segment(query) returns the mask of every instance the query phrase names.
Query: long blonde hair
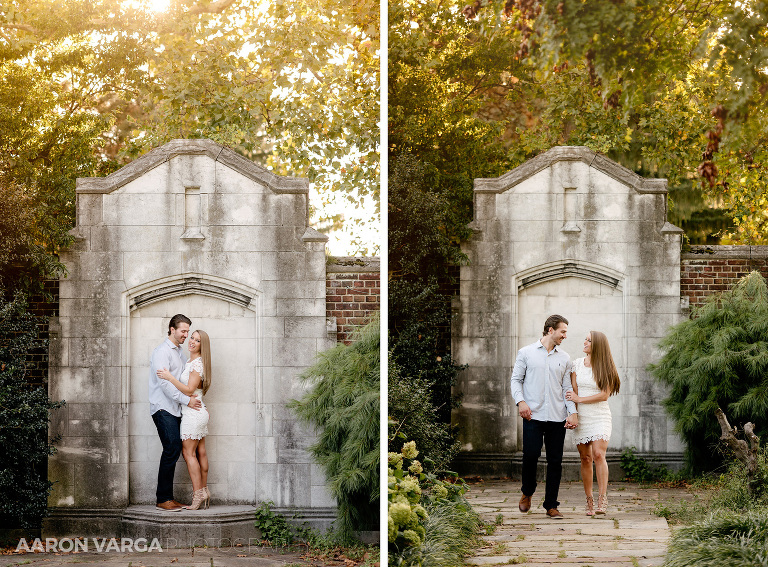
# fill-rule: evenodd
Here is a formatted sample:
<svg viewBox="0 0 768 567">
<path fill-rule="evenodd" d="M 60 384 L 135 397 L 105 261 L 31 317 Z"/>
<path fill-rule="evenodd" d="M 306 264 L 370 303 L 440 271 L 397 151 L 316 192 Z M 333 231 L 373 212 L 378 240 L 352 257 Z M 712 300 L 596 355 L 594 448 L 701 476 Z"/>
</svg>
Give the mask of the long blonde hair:
<svg viewBox="0 0 768 567">
<path fill-rule="evenodd" d="M 610 396 L 619 393 L 620 385 L 620 380 L 616 366 L 614 362 L 606 335 L 597 331 L 590 331 L 591 345 L 590 363 L 593 371 L 593 377 L 598 388 L 602 391 L 608 391 Z"/>
<path fill-rule="evenodd" d="M 209 335 L 203 330 L 198 329 L 195 331 L 200 336 L 200 355 L 202 359 L 203 366 L 202 389 L 204 395 L 206 394 L 211 384 L 211 352 Z"/>
</svg>

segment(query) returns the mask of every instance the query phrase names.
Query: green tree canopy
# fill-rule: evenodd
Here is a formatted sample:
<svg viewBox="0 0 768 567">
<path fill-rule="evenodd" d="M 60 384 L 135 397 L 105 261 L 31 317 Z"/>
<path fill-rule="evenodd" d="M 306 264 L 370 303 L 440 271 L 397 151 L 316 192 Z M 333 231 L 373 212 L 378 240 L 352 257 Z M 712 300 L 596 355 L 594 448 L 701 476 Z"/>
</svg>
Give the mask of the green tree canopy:
<svg viewBox="0 0 768 567">
<path fill-rule="evenodd" d="M 669 396 L 663 401 L 687 445 L 688 464 L 694 471 L 711 470 L 721 461 L 713 456 L 720 434 L 720 428 L 714 412 L 719 406 L 734 425 L 753 421 L 757 435 L 765 439 L 768 432 L 768 320 L 768 287 L 764 278 L 757 272 L 753 272 L 737 283 L 732 290 L 710 297 L 704 305 L 694 310 L 691 318 L 673 327 L 660 344 L 665 353 L 659 362 L 649 367 L 658 380 L 669 387 Z"/>
<path fill-rule="evenodd" d="M 32 239 L 53 255 L 70 243 L 68 232 L 74 224 L 74 190 L 76 177 L 106 175 L 151 148 L 175 138 L 211 138 L 280 173 L 309 177 L 321 198 L 314 204 L 321 222 L 339 227 L 340 215 L 322 215 L 328 204 L 340 197 L 348 206 L 346 230 L 352 231 L 356 222 L 371 221 L 360 206 L 372 203 L 366 210 L 377 217 L 378 189 L 378 8 L 371 0 L 356 0 L 344 11 L 330 1 L 263 2 L 259 0 L 175 1 L 166 12 L 151 12 L 145 4 L 110 0 L 91 1 L 13 0 L 0 6 L 0 187 L 4 192 L 21 188 L 32 205 L 37 227 Z"/>
<path fill-rule="evenodd" d="M 460 171 L 470 178 L 498 174 L 555 145 L 586 145 L 642 174 L 668 177 L 674 198 L 682 203 L 680 221 L 717 204 L 729 213 L 732 228 L 726 236 L 729 242 L 760 243 L 768 241 L 768 219 L 765 215 L 766 116 L 768 36 L 766 3 L 725 1 L 639 2 L 477 0 L 468 6 L 451 0 L 444 2 L 407 2 L 390 5 L 390 152 L 411 152 L 443 173 Z M 690 195 L 696 196 L 697 208 L 692 207 Z M 702 190 L 710 206 L 701 203 Z"/>
</svg>

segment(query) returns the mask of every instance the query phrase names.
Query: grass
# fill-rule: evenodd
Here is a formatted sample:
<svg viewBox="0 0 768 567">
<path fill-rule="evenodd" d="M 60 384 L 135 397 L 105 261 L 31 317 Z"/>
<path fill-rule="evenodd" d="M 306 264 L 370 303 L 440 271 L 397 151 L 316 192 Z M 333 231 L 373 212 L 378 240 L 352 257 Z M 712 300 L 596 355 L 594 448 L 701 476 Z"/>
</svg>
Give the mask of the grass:
<svg viewBox="0 0 768 567">
<path fill-rule="evenodd" d="M 717 567 L 728 566 L 755 567 L 768 565 L 768 507 L 744 514 L 726 513 L 713 514 L 703 521 L 679 529 L 671 541 L 665 564 L 668 567 Z"/>
<path fill-rule="evenodd" d="M 422 567 L 459 567 L 463 565 L 463 557 L 482 542 L 479 538 L 483 525 L 478 515 L 464 502 L 443 501 L 438 502 L 427 508 L 428 517 L 425 524 L 426 536 L 423 544 L 420 550 Z"/>
<path fill-rule="evenodd" d="M 497 542 L 492 546 L 490 554 L 493 555 L 503 555 L 508 551 L 508 547 L 506 543 L 502 542 Z"/>
<path fill-rule="evenodd" d="M 724 474 L 707 476 L 694 482 L 693 489 L 699 492 L 692 500 L 681 499 L 656 503 L 655 514 L 667 519 L 669 523 L 678 525 L 669 544 L 665 567 L 718 567 L 722 566 L 747 567 L 768 567 L 768 454 L 764 447 L 758 455 L 759 470 L 756 476 L 756 485 L 750 490 L 745 466 L 735 461 Z"/>
</svg>

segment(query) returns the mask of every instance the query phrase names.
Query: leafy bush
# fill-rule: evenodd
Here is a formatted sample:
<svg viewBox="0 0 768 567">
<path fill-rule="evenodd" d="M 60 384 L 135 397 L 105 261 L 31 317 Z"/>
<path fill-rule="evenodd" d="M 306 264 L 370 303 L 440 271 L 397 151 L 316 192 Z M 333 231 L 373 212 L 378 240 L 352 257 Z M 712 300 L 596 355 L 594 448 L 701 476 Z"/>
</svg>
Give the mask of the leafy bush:
<svg viewBox="0 0 768 567">
<path fill-rule="evenodd" d="M 380 353 L 379 321 L 377 317 L 355 334 L 350 345 L 339 345 L 318 355 L 318 361 L 302 375 L 303 379 L 313 383 L 311 390 L 299 401 L 294 400 L 291 406 L 301 418 L 315 425 L 319 431 L 318 441 L 311 449 L 313 456 L 324 469 L 331 493 L 335 496 L 338 504 L 338 530 L 342 537 L 351 539 L 355 531 L 373 529 L 378 526 L 379 479 Z"/>
<path fill-rule="evenodd" d="M 676 427 L 687 443 L 686 455 L 689 468 L 694 472 L 715 469 L 723 460 L 713 457 L 713 447 L 718 444 L 720 429 L 714 413 L 719 406 L 741 426 L 748 421 L 755 423 L 757 435 L 765 439 L 768 431 L 768 366 L 768 287 L 764 278 L 757 272 L 752 272 L 737 283 L 732 290 L 713 296 L 702 306 L 693 311 L 692 318 L 674 326 L 660 344 L 666 353 L 658 363 L 649 367 L 658 380 L 669 387 L 669 396 L 663 403 L 676 422 Z"/>
<path fill-rule="evenodd" d="M 418 454 L 415 442 L 411 441 L 404 444 L 401 452 L 389 452 L 388 481 L 389 514 L 388 518 L 389 566 L 451 567 L 463 565 L 463 557 L 478 543 L 482 522 L 464 497 L 468 486 L 462 482 L 452 483 L 441 480 L 432 472 L 428 471 L 416 458 Z"/>
<path fill-rule="evenodd" d="M 621 455 L 621 465 L 625 476 L 625 480 L 637 482 L 657 482 L 671 479 L 674 475 L 669 470 L 666 466 L 662 465 L 657 466 L 635 454 L 635 446 L 624 449 Z"/>
<path fill-rule="evenodd" d="M 33 387 L 26 383 L 27 353 L 43 344 L 38 338 L 38 319 L 26 312 L 24 300 L 19 296 L 8 302 L 2 299 L 0 294 L 0 524 L 10 527 L 29 528 L 38 528 L 47 510 L 47 500 L 52 484 L 47 478 L 46 460 L 55 450 L 48 436 L 49 411 L 62 406 L 63 402 L 50 402 L 45 388 Z"/>
<path fill-rule="evenodd" d="M 450 425 L 435 418 L 436 409 L 431 400 L 431 393 L 435 384 L 422 376 L 404 376 L 401 367 L 390 357 L 388 364 L 388 408 L 389 416 L 394 422 L 394 430 L 389 439 L 389 452 L 400 452 L 405 439 L 413 440 L 421 450 L 422 460 L 432 461 L 436 469 L 445 469 L 459 450 L 459 442 L 454 439 Z"/>
<path fill-rule="evenodd" d="M 256 519 L 255 526 L 260 532 L 263 539 L 268 541 L 273 546 L 285 547 L 291 545 L 297 537 L 297 532 L 288 522 L 284 516 L 276 514 L 272 511 L 273 501 L 267 501 L 261 502 L 255 513 Z"/>
<path fill-rule="evenodd" d="M 677 530 L 670 543 L 665 563 L 665 567 L 731 567 L 768 566 L 768 509 L 764 508 L 744 513 L 726 513 L 714 514 L 702 522 Z"/>
</svg>

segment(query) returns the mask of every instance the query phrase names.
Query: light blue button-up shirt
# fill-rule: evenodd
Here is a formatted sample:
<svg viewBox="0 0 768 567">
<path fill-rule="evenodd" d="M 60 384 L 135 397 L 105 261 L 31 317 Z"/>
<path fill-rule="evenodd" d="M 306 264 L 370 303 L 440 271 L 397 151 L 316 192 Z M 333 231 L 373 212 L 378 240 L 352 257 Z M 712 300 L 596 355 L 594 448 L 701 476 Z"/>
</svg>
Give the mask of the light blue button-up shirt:
<svg viewBox="0 0 768 567">
<path fill-rule="evenodd" d="M 181 404 L 188 405 L 190 397 L 179 391 L 170 381 L 162 379 L 157 376 L 157 370 L 167 368 L 177 379 L 181 378 L 186 362 L 186 358 L 180 346 L 176 345 L 167 337 L 166 340 L 153 351 L 150 361 L 149 390 L 150 413 L 153 414 L 160 410 L 164 410 L 177 417 L 181 416 Z"/>
<path fill-rule="evenodd" d="M 572 390 L 571 379 L 572 363 L 569 355 L 555 346 L 550 353 L 540 340 L 520 349 L 517 355 L 511 379 L 511 392 L 516 404 L 524 400 L 531 409 L 531 418 L 536 420 L 560 422 L 565 421 L 568 415 L 576 412 L 575 402 L 565 399 L 566 392 Z"/>
</svg>

